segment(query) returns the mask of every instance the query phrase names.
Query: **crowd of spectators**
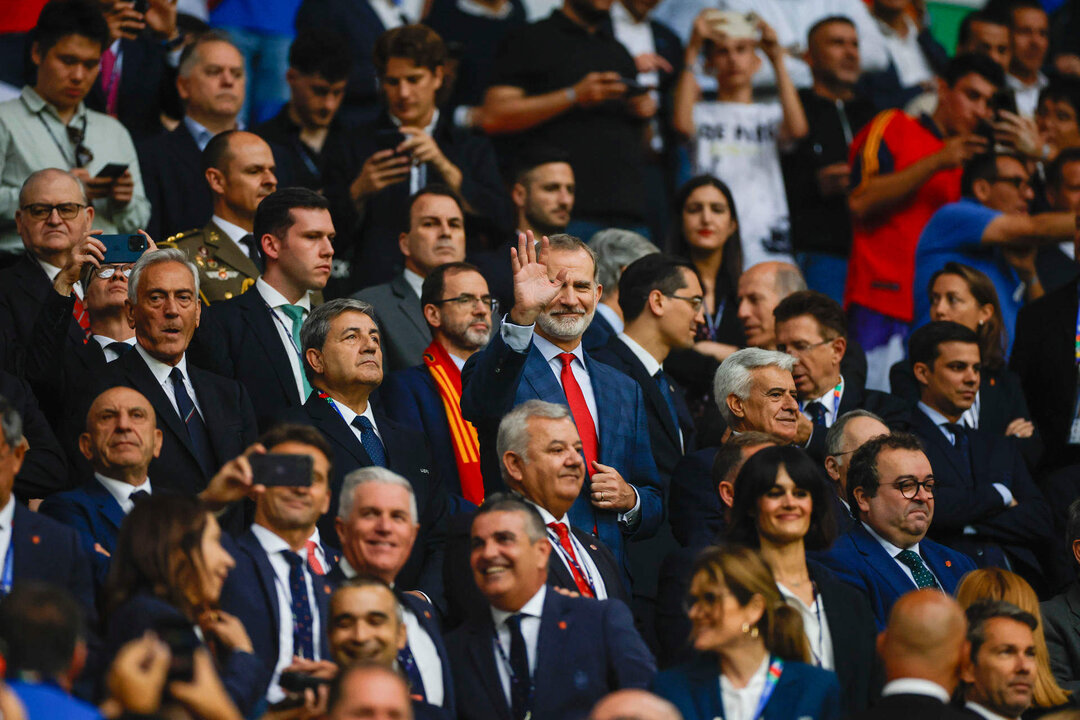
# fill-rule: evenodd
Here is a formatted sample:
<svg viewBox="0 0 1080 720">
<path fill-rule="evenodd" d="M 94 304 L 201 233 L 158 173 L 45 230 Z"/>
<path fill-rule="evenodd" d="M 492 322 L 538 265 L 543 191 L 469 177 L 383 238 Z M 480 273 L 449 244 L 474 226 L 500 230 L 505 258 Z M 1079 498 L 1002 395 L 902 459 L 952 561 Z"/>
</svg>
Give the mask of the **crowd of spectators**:
<svg viewBox="0 0 1080 720">
<path fill-rule="evenodd" d="M 1080 10 L 1062 0 L 990 0 L 967 11 L 909 0 L 23 0 L 0 14 L 0 718 L 391 719 L 476 720 L 884 720 L 916 717 L 995 719 L 1080 718 Z"/>
</svg>

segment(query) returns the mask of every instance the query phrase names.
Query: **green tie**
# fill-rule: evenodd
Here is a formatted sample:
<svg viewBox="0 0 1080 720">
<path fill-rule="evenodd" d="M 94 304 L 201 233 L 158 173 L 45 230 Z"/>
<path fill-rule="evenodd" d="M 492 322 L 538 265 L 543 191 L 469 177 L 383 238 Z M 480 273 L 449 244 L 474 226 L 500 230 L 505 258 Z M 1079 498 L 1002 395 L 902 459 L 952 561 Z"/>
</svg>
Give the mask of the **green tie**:
<svg viewBox="0 0 1080 720">
<path fill-rule="evenodd" d="M 284 304 L 277 307 L 289 317 L 292 323 L 292 335 L 298 352 L 301 347 L 301 329 L 303 322 L 303 315 L 305 310 L 302 306 L 288 304 Z M 303 396 L 300 401 L 305 403 L 312 390 L 305 369 L 305 363 L 301 352 L 298 358 L 300 363 L 301 375 L 303 383 Z"/>
<path fill-rule="evenodd" d="M 895 558 L 903 563 L 911 570 L 918 588 L 930 588 L 937 589 L 938 585 L 933 575 L 928 569 L 919 555 L 915 552 L 909 549 L 900 552 Z"/>
</svg>

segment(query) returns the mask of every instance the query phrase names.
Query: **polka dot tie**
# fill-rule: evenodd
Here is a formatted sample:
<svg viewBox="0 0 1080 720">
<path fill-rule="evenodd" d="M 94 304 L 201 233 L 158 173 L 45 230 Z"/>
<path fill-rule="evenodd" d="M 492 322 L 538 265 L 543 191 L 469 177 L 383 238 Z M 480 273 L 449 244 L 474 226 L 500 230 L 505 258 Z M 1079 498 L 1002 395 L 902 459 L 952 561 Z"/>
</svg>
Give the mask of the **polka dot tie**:
<svg viewBox="0 0 1080 720">
<path fill-rule="evenodd" d="M 918 588 L 938 588 L 938 584 L 933 575 L 926 566 L 920 556 L 915 552 L 909 549 L 900 552 L 895 558 L 911 569 Z"/>
<path fill-rule="evenodd" d="M 303 567 L 305 563 L 305 559 L 290 550 L 283 550 L 282 555 L 290 565 L 289 583 L 291 598 L 291 609 L 293 621 L 293 654 L 306 659 L 314 659 L 313 632 L 313 620 Z"/>
</svg>

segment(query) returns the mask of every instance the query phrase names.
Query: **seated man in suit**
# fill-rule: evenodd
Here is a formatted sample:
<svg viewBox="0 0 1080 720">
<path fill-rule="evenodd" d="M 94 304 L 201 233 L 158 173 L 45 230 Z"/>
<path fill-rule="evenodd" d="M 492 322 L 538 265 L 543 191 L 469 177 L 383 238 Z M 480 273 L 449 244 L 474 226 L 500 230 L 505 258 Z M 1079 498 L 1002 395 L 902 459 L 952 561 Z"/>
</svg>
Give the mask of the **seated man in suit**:
<svg viewBox="0 0 1080 720">
<path fill-rule="evenodd" d="M 140 392 L 127 387 L 115 387 L 102 392 L 92 404 L 86 418 L 86 430 L 79 436 L 79 449 L 93 467 L 93 476 L 80 488 L 52 495 L 45 499 L 38 511 L 75 529 L 79 534 L 85 553 L 92 559 L 96 589 L 103 588 L 121 524 L 136 502 L 154 492 L 147 472 L 151 461 L 161 453 L 162 431 L 158 429 L 153 406 Z"/>
<path fill-rule="evenodd" d="M 615 335 L 624 331 L 626 322 L 620 303 L 620 280 L 623 273 L 630 265 L 646 255 L 659 253 L 659 248 L 638 233 L 618 228 L 610 228 L 597 232 L 589 241 L 589 245 L 598 255 L 598 281 L 605 291 L 597 305 L 596 315 L 583 337 L 583 343 L 590 352 L 602 347 Z"/>
<path fill-rule="evenodd" d="M 422 363 L 391 374 L 382 385 L 379 394 L 387 414 L 393 419 L 410 427 L 422 428 L 431 446 L 433 455 L 441 470 L 455 512 L 469 510 L 483 502 L 484 488 L 480 468 L 479 443 L 475 428 L 460 416 L 461 370 L 468 358 L 485 346 L 490 338 L 493 314 L 498 308 L 498 302 L 490 296 L 487 283 L 476 267 L 467 263 L 456 262 L 439 265 L 424 279 L 420 302 L 433 340 L 424 352 Z"/>
<path fill-rule="evenodd" d="M 163 437 L 161 455 L 151 462 L 149 472 L 157 487 L 192 496 L 204 487 L 220 466 L 243 452 L 256 438 L 255 416 L 246 390 L 235 381 L 202 370 L 187 363 L 187 349 L 201 314 L 197 268 L 177 249 L 163 249 L 145 253 L 136 263 L 129 279 L 127 312 L 129 324 L 135 329 L 137 343 L 134 349 L 113 361 L 94 380 L 90 396 L 83 401 L 74 417 L 84 417 L 91 400 L 103 389 L 119 385 L 131 387 L 143 394 L 153 406 Z"/>
<path fill-rule="evenodd" d="M 596 281 L 596 254 L 578 238 L 564 234 L 542 239 L 537 249 L 531 234 L 522 235 L 510 258 L 514 272 L 514 306 L 487 347 L 470 359 L 463 371 L 462 415 L 478 428 L 483 472 L 488 490 L 499 487 L 500 473 L 494 438 L 503 416 L 514 406 L 532 398 L 568 404 L 581 437 L 589 480 L 569 512 L 571 524 L 587 532 L 595 532 L 626 569 L 625 539 L 645 539 L 654 535 L 662 519 L 664 491 L 648 443 L 648 425 L 642 392 L 631 379 L 604 364 L 596 362 L 582 349 L 581 339 L 592 318 L 603 288 Z"/>
<path fill-rule="evenodd" d="M 795 442 L 804 447 L 816 461 L 825 462 L 826 432 L 842 414 L 857 409 L 865 409 L 875 413 L 887 423 L 903 422 L 909 411 L 904 402 L 885 393 L 864 389 L 860 383 L 846 382 L 840 368 L 847 349 L 847 318 L 840 304 L 823 293 L 807 290 L 794 293 L 781 300 L 774 309 L 776 349 L 791 355 L 795 360 L 792 372 L 802 413 L 800 419 L 810 421 L 810 437 L 805 439 L 800 432 Z"/>
<path fill-rule="evenodd" d="M 910 718 L 933 717 L 942 720 L 959 720 L 969 716 L 950 707 L 950 699 L 959 682 L 961 669 L 966 661 L 966 621 L 963 610 L 955 600 L 940 592 L 925 589 L 909 592 L 897 601 L 890 612 L 887 625 L 877 640 L 878 652 L 885 666 L 886 680 L 880 701 L 871 708 L 853 716 L 851 720 L 906 720 Z"/>
<path fill-rule="evenodd" d="M 833 514 L 837 524 L 837 530 L 841 535 L 855 528 L 856 521 L 851 507 L 848 503 L 847 476 L 850 467 L 851 455 L 870 438 L 889 434 L 890 430 L 881 418 L 867 410 L 858 409 L 843 413 L 830 427 L 825 439 L 825 469 L 834 486 L 836 501 Z"/>
<path fill-rule="evenodd" d="M 286 482 L 295 481 L 294 486 L 266 482 L 262 491 L 254 493 L 255 511 L 254 522 L 229 548 L 235 563 L 222 588 L 220 603 L 222 609 L 240 619 L 248 633 L 256 656 L 261 660 L 267 686 L 266 699 L 271 705 L 283 699 L 285 694 L 278 683 L 281 672 L 292 669 L 294 658 L 310 661 L 326 659 L 330 656 L 326 639 L 329 628 L 328 601 L 330 589 L 325 576 L 328 569 L 337 562 L 336 554 L 324 547 L 316 523 L 330 508 L 330 449 L 326 440 L 315 430 L 307 426 L 282 424 L 260 437 L 260 443 L 267 453 L 306 456 L 312 459 L 311 476 L 283 478 Z M 269 479 L 254 475 L 251 480 L 260 484 Z"/>
<path fill-rule="evenodd" d="M 277 189 L 276 164 L 271 147 L 256 134 L 234 130 L 226 130 L 213 136 L 202 151 L 201 162 L 204 176 L 203 181 L 209 187 L 212 200 L 212 215 L 207 223 L 194 230 L 188 230 L 169 236 L 162 246 L 179 248 L 200 270 L 200 299 L 207 305 L 239 296 L 252 286 L 263 267 L 259 236 L 253 234 L 256 211 L 261 201 Z"/>
<path fill-rule="evenodd" d="M 938 320 L 916 330 L 909 340 L 909 352 L 921 399 L 912 414 L 913 432 L 922 439 L 936 479 L 939 510 L 931 537 L 971 556 L 977 565 L 1012 568 L 1036 587 L 1041 587 L 1044 568 L 1040 562 L 1053 527 L 1049 506 L 1032 480 L 1014 439 L 960 425 L 960 417 L 971 405 L 979 386 L 980 350 L 975 332 L 957 323 Z"/>
<path fill-rule="evenodd" d="M 854 529 L 837 538 L 830 550 L 817 558 L 845 581 L 864 591 L 870 599 L 878 629 L 885 627 L 890 609 L 900 596 L 917 588 L 939 589 L 951 595 L 965 572 L 974 569 L 974 563 L 965 555 L 926 539 L 935 511 L 935 477 L 919 439 L 908 433 L 895 432 L 867 440 L 853 455 L 847 478 L 848 502 L 859 522 Z"/>
<path fill-rule="evenodd" d="M 798 397 L 792 373 L 796 361 L 792 356 L 773 350 L 750 347 L 732 353 L 720 366 L 714 378 L 714 396 L 721 412 L 733 435 L 751 431 L 763 432 L 776 436 L 788 444 L 798 444 L 798 437 L 809 437 L 810 422 L 799 413 Z"/>
<path fill-rule="evenodd" d="M 0 589 L 9 593 L 13 584 L 23 580 L 38 580 L 65 588 L 79 603 L 90 628 L 96 621 L 92 576 L 90 562 L 82 549 L 80 539 L 76 531 L 50 518 L 31 511 L 17 501 L 12 492 L 15 478 L 25 457 L 26 451 L 21 418 L 5 399 L 0 398 L 0 529 L 0 557 L 4 557 Z"/>
<path fill-rule="evenodd" d="M 237 117 L 244 103 L 246 80 L 243 56 L 224 32 L 210 30 L 197 36 L 195 40 L 184 47 L 178 65 L 177 89 L 184 108 L 184 117 L 174 130 L 147 138 L 136 145 L 145 190 L 153 209 L 147 230 L 156 239 L 194 227 L 202 227 L 213 213 L 212 198 L 204 176 L 200 156 L 212 137 L 222 132 L 238 128 Z"/>
<path fill-rule="evenodd" d="M 1034 635 L 1039 623 L 1035 616 L 1006 601 L 982 600 L 969 607 L 966 612 L 968 624 L 967 637 L 970 647 L 970 659 L 964 663 L 961 674 L 964 690 L 965 709 L 974 716 L 1007 720 L 1018 720 L 1033 704 L 1033 696 L 1038 668 Z"/>
<path fill-rule="evenodd" d="M 408 645 L 410 638 L 403 615 L 405 609 L 392 589 L 380 579 L 368 576 L 357 576 L 338 587 L 330 598 L 330 616 L 329 643 L 331 655 L 339 668 L 339 672 L 359 663 L 372 662 L 399 673 L 408 681 L 414 720 L 454 717 L 451 710 L 432 703 L 423 680 L 419 674 Z"/>
<path fill-rule="evenodd" d="M 254 216 L 254 234 L 258 239 L 265 265 L 251 292 L 211 306 L 203 314 L 191 348 L 192 361 L 198 366 L 241 382 L 251 397 L 259 427 L 264 431 L 270 428 L 279 415 L 288 408 L 301 406 L 311 393 L 300 350 L 300 330 L 311 309 L 314 297 L 326 284 L 330 274 L 335 232 L 325 198 L 313 191 L 302 188 L 285 188 L 271 194 L 260 202 Z"/>
<path fill-rule="evenodd" d="M 1080 691 L 1080 580 L 1074 579 L 1065 591 L 1040 604 L 1040 609 L 1050 664 L 1055 680 L 1065 690 L 1072 692 Z M 1069 507 L 1066 533 L 1069 555 L 1073 562 L 1080 563 L 1080 499 L 1073 501 Z"/>
<path fill-rule="evenodd" d="M 430 185 L 411 197 L 408 212 L 408 231 L 400 233 L 398 241 L 405 267 L 402 273 L 385 283 L 364 289 L 352 296 L 374 305 L 383 333 L 385 366 L 389 373 L 413 366 L 421 360 L 424 350 L 432 342 L 421 301 L 423 281 L 433 269 L 445 263 L 465 261 L 465 228 L 461 203 L 456 193 L 448 188 Z"/>
<path fill-rule="evenodd" d="M 397 655 L 402 667 L 411 667 L 410 674 L 414 687 L 422 687 L 426 703 L 453 710 L 454 701 L 451 671 L 436 611 L 431 602 L 402 581 L 402 571 L 410 561 L 419 530 L 416 496 L 408 480 L 386 468 L 373 466 L 354 470 L 345 478 L 335 521 L 337 533 L 342 549 L 341 559 L 328 575 L 328 580 L 336 586 L 347 584 L 360 575 L 378 578 L 392 589 L 401 609 L 402 621 L 407 630 L 407 646 Z"/>
<path fill-rule="evenodd" d="M 485 608 L 446 638 L 454 672 L 456 696 L 469 699 L 459 707 L 460 720 L 486 720 L 497 717 L 522 717 L 584 719 L 593 703 L 609 692 L 626 687 L 646 688 L 656 671 L 653 657 L 634 628 L 630 613 L 621 601 L 568 597 L 547 587 L 549 554 L 553 551 L 542 518 L 533 506 L 506 494 L 489 496 L 472 521 L 470 562 L 474 579 L 487 601 Z"/>
<path fill-rule="evenodd" d="M 412 486 L 417 502 L 420 528 L 410 560 L 398 580 L 409 589 L 421 589 L 439 606 L 442 595 L 442 558 L 448 498 L 437 467 L 432 463 L 425 437 L 419 432 L 393 421 L 370 401 L 370 395 L 380 386 L 383 377 L 380 335 L 373 308 L 361 300 L 336 298 L 313 309 L 302 329 L 301 337 L 308 378 L 314 390 L 303 407 L 291 410 L 288 416 L 317 428 L 330 441 L 334 472 L 331 483 L 332 506 L 339 506 L 344 477 L 356 468 L 374 466 L 386 467 L 407 479 Z M 319 521 L 324 540 L 336 544 L 334 519 L 328 516 Z"/>
</svg>

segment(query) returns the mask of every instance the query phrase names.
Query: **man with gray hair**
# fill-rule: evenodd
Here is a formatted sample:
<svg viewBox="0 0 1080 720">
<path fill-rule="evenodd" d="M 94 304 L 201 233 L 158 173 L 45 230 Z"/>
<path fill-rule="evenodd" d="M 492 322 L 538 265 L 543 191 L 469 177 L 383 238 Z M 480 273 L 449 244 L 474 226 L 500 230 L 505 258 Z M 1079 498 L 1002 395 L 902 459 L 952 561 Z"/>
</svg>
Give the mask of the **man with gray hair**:
<svg viewBox="0 0 1080 720">
<path fill-rule="evenodd" d="M 769 433 L 789 443 L 797 443 L 800 429 L 801 419 L 795 386 L 791 372 L 795 359 L 784 353 L 753 347 L 734 352 L 719 367 L 714 378 L 714 396 L 721 414 L 734 434 L 752 431 Z M 803 440 L 809 436 L 808 426 Z"/>
<path fill-rule="evenodd" d="M 619 301 L 619 283 L 623 270 L 643 256 L 661 252 L 656 246 L 643 236 L 633 231 L 610 227 L 593 235 L 588 244 L 597 255 L 597 279 L 600 285 L 606 289 L 596 307 L 596 314 L 586 331 L 582 341 L 587 351 L 592 351 L 606 344 L 611 336 L 623 332 L 625 323 Z"/>
<path fill-rule="evenodd" d="M 258 437 L 254 411 L 246 390 L 238 382 L 200 369 L 187 362 L 187 349 L 201 316 L 197 270 L 178 249 L 163 249 L 145 253 L 135 264 L 128 281 L 127 322 L 135 330 L 136 346 L 108 364 L 74 418 L 85 418 L 91 401 L 105 388 L 123 385 L 136 389 L 151 402 L 163 433 L 161 454 L 151 462 L 149 473 L 156 487 L 193 496 L 204 488 L 220 467 L 241 453 Z"/>
<path fill-rule="evenodd" d="M 341 490 L 335 523 L 343 557 L 328 575 L 328 579 L 336 588 L 358 576 L 374 576 L 390 586 L 400 606 L 407 631 L 407 646 L 397 654 L 399 666 L 408 675 L 415 694 L 418 688 L 426 702 L 453 711 L 453 684 L 436 610 L 426 596 L 401 580 L 401 574 L 409 559 L 420 530 L 417 514 L 417 500 L 412 486 L 406 478 L 384 467 L 370 466 L 353 470 L 346 476 Z"/>
<path fill-rule="evenodd" d="M 833 513 L 837 523 L 837 533 L 842 534 L 852 530 L 856 521 L 847 500 L 847 476 L 852 454 L 870 438 L 889 434 L 890 429 L 879 416 L 867 410 L 858 409 L 842 414 L 829 429 L 825 438 L 825 455 L 824 464 L 826 472 L 833 482 L 836 495 L 836 502 Z"/>
<path fill-rule="evenodd" d="M 308 379 L 313 389 L 304 406 L 287 410 L 287 420 L 315 426 L 328 440 L 332 450 L 333 475 L 331 481 L 332 507 L 339 507 L 345 477 L 355 469 L 375 466 L 389 469 L 408 480 L 413 489 L 419 514 L 419 526 L 414 547 L 397 580 L 407 588 L 422 589 L 436 605 L 442 605 L 442 560 L 448 497 L 437 466 L 432 462 L 425 435 L 392 420 L 369 400 L 383 380 L 381 337 L 372 306 L 361 300 L 341 297 L 312 309 L 301 330 L 301 347 Z M 319 520 L 319 529 L 326 541 L 336 543 L 337 533 L 334 519 L 328 515 Z"/>
</svg>

